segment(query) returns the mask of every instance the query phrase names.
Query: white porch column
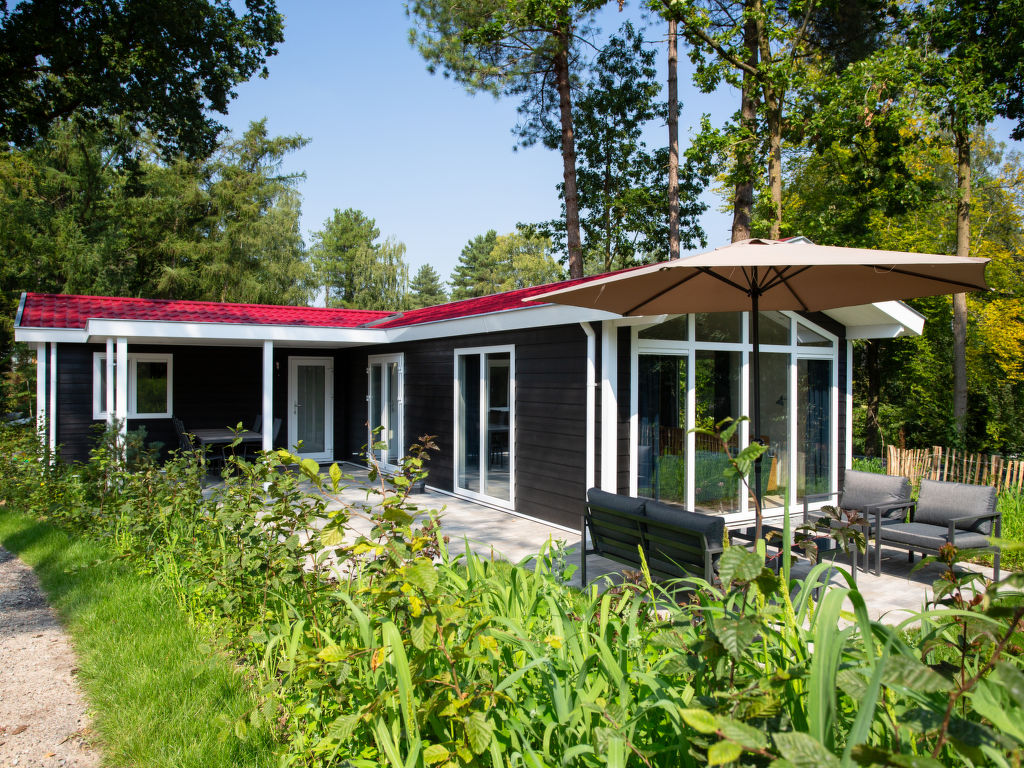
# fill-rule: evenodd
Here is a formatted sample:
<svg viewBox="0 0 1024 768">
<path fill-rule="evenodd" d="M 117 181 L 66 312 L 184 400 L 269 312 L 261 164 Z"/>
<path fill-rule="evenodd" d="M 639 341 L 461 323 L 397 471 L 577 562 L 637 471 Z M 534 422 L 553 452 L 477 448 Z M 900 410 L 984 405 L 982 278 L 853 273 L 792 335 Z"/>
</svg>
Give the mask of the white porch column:
<svg viewBox="0 0 1024 768">
<path fill-rule="evenodd" d="M 845 427 L 844 466 L 847 470 L 852 468 L 853 454 L 853 346 L 853 341 L 846 341 L 845 409 Z M 837 472 L 833 469 L 833 488 L 838 490 L 837 481 Z"/>
<path fill-rule="evenodd" d="M 104 396 L 106 405 L 107 417 L 107 422 L 108 426 L 113 423 L 114 419 L 115 387 L 114 338 L 106 338 L 106 345 L 105 369 L 106 375 L 105 379 L 106 383 Z"/>
<path fill-rule="evenodd" d="M 126 436 L 127 428 L 128 400 L 128 360 L 127 339 L 122 336 L 116 339 L 116 366 L 115 370 L 116 382 L 115 405 L 115 418 L 119 424 L 119 431 L 122 437 Z"/>
<path fill-rule="evenodd" d="M 263 342 L 262 391 L 262 450 L 269 453 L 273 448 L 273 342 L 268 340 Z"/>
<path fill-rule="evenodd" d="M 601 489 L 613 493 L 617 492 L 618 411 L 617 404 L 617 327 L 613 321 L 602 321 L 601 348 L 602 352 L 601 443 Z"/>
<path fill-rule="evenodd" d="M 56 453 L 57 441 L 57 343 L 50 343 L 48 370 L 49 386 L 49 401 L 48 416 L 49 438 L 49 449 L 51 457 Z"/>
<path fill-rule="evenodd" d="M 587 338 L 586 401 L 585 443 L 586 449 L 585 472 L 585 485 L 588 490 L 594 486 L 595 478 L 596 414 L 596 335 L 590 323 L 582 322 L 581 326 Z"/>
<path fill-rule="evenodd" d="M 35 345 L 36 353 L 36 372 L 37 376 L 36 387 L 36 413 L 37 433 L 41 439 L 45 439 L 48 420 L 47 395 L 47 369 L 46 361 L 47 349 L 45 341 Z"/>
</svg>

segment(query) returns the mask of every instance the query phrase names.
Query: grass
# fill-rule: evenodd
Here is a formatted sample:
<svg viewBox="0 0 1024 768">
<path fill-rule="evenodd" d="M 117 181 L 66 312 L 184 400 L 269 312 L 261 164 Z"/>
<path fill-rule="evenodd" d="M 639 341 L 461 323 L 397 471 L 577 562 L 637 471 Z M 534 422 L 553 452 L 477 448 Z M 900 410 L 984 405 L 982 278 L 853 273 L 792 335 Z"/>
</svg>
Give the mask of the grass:
<svg viewBox="0 0 1024 768">
<path fill-rule="evenodd" d="M 204 767 L 272 765 L 274 744 L 267 726 L 244 729 L 244 738 L 237 737 L 234 724 L 254 708 L 256 702 L 240 672 L 193 627 L 154 578 L 136 574 L 93 541 L 73 539 L 60 530 L 22 514 L 0 509 L 0 542 L 35 570 L 47 595 L 70 634 L 79 659 L 79 679 L 89 703 L 92 725 L 107 765 Z"/>
</svg>

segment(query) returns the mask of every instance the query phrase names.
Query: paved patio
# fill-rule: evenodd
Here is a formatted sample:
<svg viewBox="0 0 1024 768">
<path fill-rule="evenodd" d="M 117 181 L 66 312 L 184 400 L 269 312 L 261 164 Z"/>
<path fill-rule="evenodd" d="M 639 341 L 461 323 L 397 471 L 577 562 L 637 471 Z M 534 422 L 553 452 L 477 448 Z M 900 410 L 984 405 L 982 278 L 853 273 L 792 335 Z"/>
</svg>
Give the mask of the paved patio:
<svg viewBox="0 0 1024 768">
<path fill-rule="evenodd" d="M 424 493 L 409 497 L 425 514 L 431 510 L 439 511 L 444 533 L 450 537 L 450 550 L 458 552 L 459 542 L 465 540 L 473 552 L 482 557 L 502 558 L 515 562 L 534 555 L 550 540 L 562 540 L 566 543 L 568 563 L 578 566 L 572 583 L 579 588 L 580 534 L 429 489 Z M 860 570 L 857 575 L 857 585 L 867 604 L 871 618 L 891 624 L 899 623 L 921 609 L 931 597 L 931 585 L 943 572 L 943 566 L 933 564 L 913 572 L 905 551 L 883 549 L 881 577 Z M 622 565 L 592 554 L 586 563 L 590 582 L 608 576 L 614 579 L 621 577 Z M 330 507 L 337 508 L 342 503 L 372 508 L 376 499 L 353 485 L 345 490 Z M 355 478 L 357 484 L 366 485 L 366 470 L 347 464 L 343 470 Z M 991 577 L 992 568 L 968 566 Z M 369 531 L 369 525 L 359 522 L 355 527 L 365 533 Z M 848 562 L 842 561 L 837 565 L 848 571 Z"/>
</svg>

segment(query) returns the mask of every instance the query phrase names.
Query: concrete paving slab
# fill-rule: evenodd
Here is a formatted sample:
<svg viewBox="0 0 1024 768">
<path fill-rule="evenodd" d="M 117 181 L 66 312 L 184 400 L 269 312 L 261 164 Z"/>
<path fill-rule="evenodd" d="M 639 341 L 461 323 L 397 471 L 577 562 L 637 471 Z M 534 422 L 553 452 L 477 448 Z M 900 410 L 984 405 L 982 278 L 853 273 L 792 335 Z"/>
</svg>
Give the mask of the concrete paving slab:
<svg viewBox="0 0 1024 768">
<path fill-rule="evenodd" d="M 457 552 L 463 540 L 478 557 L 503 558 L 516 563 L 535 555 L 552 540 L 565 542 L 567 563 L 577 567 L 571 584 L 580 587 L 580 537 L 578 533 L 428 488 L 425 493 L 410 496 L 424 518 L 433 511 L 439 516 L 443 533 L 449 537 L 451 552 Z M 857 587 L 865 599 L 871 618 L 890 624 L 897 624 L 923 609 L 932 596 L 932 583 L 942 575 L 944 567 L 935 563 L 915 570 L 904 551 L 883 549 L 882 576 L 857 570 Z M 345 464 L 344 471 L 353 478 L 352 484 L 331 502 L 329 509 L 350 505 L 369 514 L 380 502 L 380 492 L 367 494 L 368 476 L 365 468 Z M 624 566 L 592 554 L 587 561 L 588 579 L 591 583 L 609 578 L 614 582 L 622 581 Z M 353 520 L 353 527 L 365 534 L 369 533 L 370 523 L 362 520 Z M 991 578 L 993 569 L 968 564 L 961 566 L 981 572 Z M 850 564 L 841 553 L 835 566 L 849 572 Z"/>
</svg>

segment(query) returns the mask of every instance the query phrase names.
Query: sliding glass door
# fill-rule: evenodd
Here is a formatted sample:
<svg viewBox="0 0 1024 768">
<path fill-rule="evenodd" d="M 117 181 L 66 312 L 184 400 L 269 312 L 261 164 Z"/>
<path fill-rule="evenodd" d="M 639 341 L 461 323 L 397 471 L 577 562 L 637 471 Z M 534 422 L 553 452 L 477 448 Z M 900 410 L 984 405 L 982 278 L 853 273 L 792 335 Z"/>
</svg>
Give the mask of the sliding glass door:
<svg viewBox="0 0 1024 768">
<path fill-rule="evenodd" d="M 455 458 L 456 490 L 507 506 L 513 504 L 514 450 L 514 347 L 491 347 L 455 350 L 455 405 L 456 431 Z"/>
<path fill-rule="evenodd" d="M 368 427 L 368 446 L 379 464 L 386 469 L 396 469 L 402 457 L 404 449 L 402 424 L 403 380 L 403 355 L 371 356 L 369 360 Z"/>
</svg>

